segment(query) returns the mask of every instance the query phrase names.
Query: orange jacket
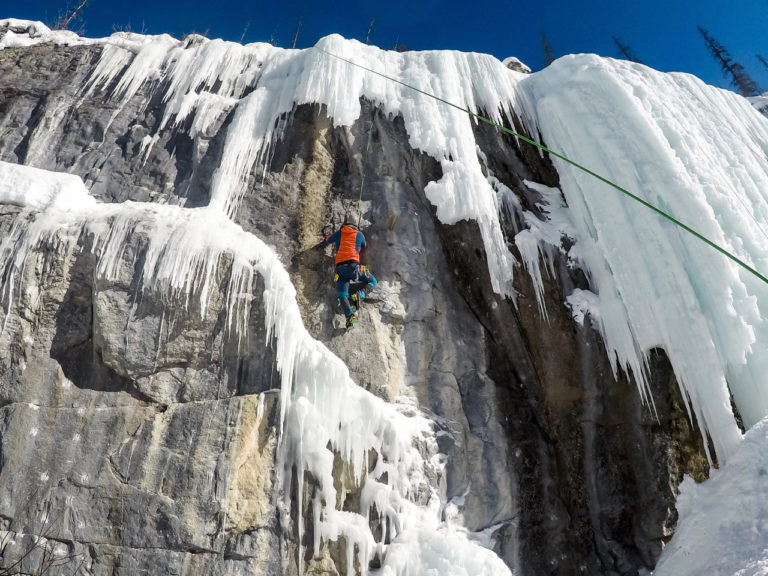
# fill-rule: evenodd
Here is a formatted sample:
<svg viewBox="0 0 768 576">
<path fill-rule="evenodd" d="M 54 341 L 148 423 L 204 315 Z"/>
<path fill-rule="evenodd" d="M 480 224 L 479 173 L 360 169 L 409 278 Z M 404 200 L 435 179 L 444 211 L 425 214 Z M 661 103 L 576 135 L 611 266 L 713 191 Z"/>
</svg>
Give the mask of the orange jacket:
<svg viewBox="0 0 768 576">
<path fill-rule="evenodd" d="M 361 248 L 367 245 L 365 239 L 361 232 L 350 226 L 344 225 L 341 229 L 330 235 L 325 240 L 326 244 L 334 244 L 336 249 L 335 264 L 337 265 L 344 262 L 351 261 L 359 262 L 359 256 Z"/>
</svg>

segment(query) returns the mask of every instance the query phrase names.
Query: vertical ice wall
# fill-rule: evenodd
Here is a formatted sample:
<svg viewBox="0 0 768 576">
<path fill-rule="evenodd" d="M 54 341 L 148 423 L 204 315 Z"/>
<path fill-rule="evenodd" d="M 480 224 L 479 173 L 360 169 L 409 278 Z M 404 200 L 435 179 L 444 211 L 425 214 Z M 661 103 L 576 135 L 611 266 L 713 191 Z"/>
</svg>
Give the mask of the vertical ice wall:
<svg viewBox="0 0 768 576">
<path fill-rule="evenodd" d="M 568 300 L 579 313 L 588 311 L 599 325 L 615 367 L 629 368 L 644 387 L 646 354 L 656 346 L 665 349 L 703 432 L 711 435 L 719 458 L 726 459 L 739 442 L 740 434 L 731 412 L 730 393 L 748 428 L 768 413 L 768 328 L 765 320 L 768 303 L 768 286 L 696 238 L 616 190 L 558 159 L 554 159 L 577 240 L 570 256 L 588 272 L 597 299 L 578 292 Z M 660 73 L 640 65 L 586 55 L 566 57 L 519 84 L 518 105 L 532 128 L 539 129 L 548 145 L 673 215 L 762 272 L 768 272 L 768 122 L 743 97 L 705 85 L 692 75 Z"/>
</svg>

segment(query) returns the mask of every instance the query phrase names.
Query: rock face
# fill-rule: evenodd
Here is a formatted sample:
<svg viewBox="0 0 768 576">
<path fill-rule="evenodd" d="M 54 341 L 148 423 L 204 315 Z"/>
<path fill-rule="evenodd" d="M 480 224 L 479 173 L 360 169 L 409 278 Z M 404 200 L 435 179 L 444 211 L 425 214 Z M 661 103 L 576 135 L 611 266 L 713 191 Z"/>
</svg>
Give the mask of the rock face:
<svg viewBox="0 0 768 576">
<path fill-rule="evenodd" d="M 588 287 L 586 279 L 559 255 L 545 283 L 546 318 L 542 315 L 530 277 L 515 274 L 516 303 L 493 294 L 480 232 L 475 222 L 442 225 L 425 195 L 424 186 L 443 175 L 438 161 L 412 148 L 402 120 L 363 100 L 360 117 L 352 126 L 335 126 L 322 106 L 302 103 L 285 121 L 270 157 L 255 162 L 234 221 L 275 248 L 291 275 L 306 328 L 347 364 L 354 381 L 387 401 L 408 394 L 436 421 L 439 448 L 447 462 L 440 484 L 447 505 L 444 516 L 459 517 L 471 531 L 493 530 L 497 552 L 517 574 L 634 574 L 653 567 L 676 522 L 675 493 L 684 473 L 705 478 L 708 468 L 700 438 L 688 422 L 675 378 L 662 351 L 655 355 L 651 369 L 655 412 L 642 402 L 631 376 L 614 375 L 598 333 L 588 323 L 578 325 L 562 302 L 574 286 Z M 214 285 L 201 312 L 200 301 L 139 289 L 148 249 L 148 233 L 139 226 L 128 235 L 116 271 L 101 275 L 94 236 L 65 229 L 43 238 L 28 250 L 20 278 L 11 278 L 14 243 L 30 216 L 16 206 L 2 206 L 4 284 L 0 371 L 0 516 L 2 563 L 32 573 L 48 563 L 52 573 L 105 574 L 298 574 L 346 574 L 344 546 L 326 545 L 313 558 L 311 524 L 303 538 L 280 522 L 276 480 L 280 419 L 279 377 L 260 302 L 250 307 L 245 340 L 228 330 L 225 291 L 233 270 L 226 257 L 217 263 Z M 0 160 L 80 175 L 93 196 L 104 203 L 145 202 L 176 204 L 188 209 L 209 205 L 215 169 L 221 164 L 234 113 L 224 109 L 213 123 L 195 132 L 188 123 L 159 125 L 164 112 L 161 77 L 118 106 L 107 91 L 85 91 L 104 47 L 41 45 L 0 50 Z M 338 225 L 348 211 L 360 215 L 368 243 L 367 262 L 379 281 L 379 298 L 364 304 L 356 329 L 346 334 L 334 294 L 330 254 L 315 246 L 329 221 Z M 492 173 L 516 194 L 523 208 L 536 213 L 539 195 L 525 180 L 557 187 L 558 175 L 538 152 L 481 124 L 474 134 Z M 503 206 L 508 238 L 522 225 L 518 208 Z M 354 506 L 355 487 L 348 487 L 345 506 Z M 257 279 L 250 294 L 264 292 Z"/>
</svg>

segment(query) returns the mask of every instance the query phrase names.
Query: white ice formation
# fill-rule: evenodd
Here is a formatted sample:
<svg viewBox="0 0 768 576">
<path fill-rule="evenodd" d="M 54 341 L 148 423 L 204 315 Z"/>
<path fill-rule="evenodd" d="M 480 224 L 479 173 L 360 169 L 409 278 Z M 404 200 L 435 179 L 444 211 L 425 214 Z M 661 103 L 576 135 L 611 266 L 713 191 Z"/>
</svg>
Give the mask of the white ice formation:
<svg viewBox="0 0 768 576">
<path fill-rule="evenodd" d="M 511 192 L 484 170 L 474 138 L 472 120 L 465 112 L 337 58 L 345 58 L 500 123 L 516 114 L 530 131 L 560 152 L 670 213 L 764 273 L 768 270 L 768 121 L 738 95 L 706 85 L 691 75 L 659 73 L 641 65 L 586 55 L 564 57 L 532 76 L 511 71 L 492 56 L 454 52 L 390 52 L 332 35 L 308 50 L 285 50 L 263 44 L 241 45 L 214 40 L 188 44 L 171 38 L 120 34 L 101 40 L 85 40 L 28 23 L 33 34 L 5 33 L 0 48 L 46 41 L 101 44 L 104 51 L 83 93 L 101 92 L 118 81 L 108 96 L 119 106 L 146 84 L 164 79 L 165 125 L 191 119 L 192 131 L 204 132 L 221 114 L 233 113 L 222 162 L 215 175 L 210 207 L 199 209 L 126 203 L 120 206 L 95 204 L 84 188 L 74 194 L 70 177 L 38 176 L 2 164 L 2 173 L 30 179 L 26 193 L 3 185 L 0 196 L 37 214 L 32 226 L 3 243 L 4 266 L 23 265 L 24 250 L 62 227 L 98 227 L 109 217 L 122 224 L 101 235 L 101 273 L 109 274 L 113 236 L 140 223 L 151 228 L 154 251 L 144 280 L 177 292 L 197 290 L 192 273 L 202 270 L 210 277 L 212 263 L 223 251 L 232 254 L 238 267 L 230 293 L 247 292 L 253 273 L 264 277 L 267 321 L 275 338 L 282 377 L 283 449 L 286 460 L 319 480 L 324 518 L 314 533 L 328 539 L 344 533 L 366 559 L 377 547 L 362 517 L 335 510 L 329 444 L 347 458 L 358 475 L 367 474 L 367 505 L 395 519 L 402 532 L 388 548 L 382 574 L 422 573 L 450 551 L 454 554 L 439 574 L 507 573 L 500 561 L 468 540 L 462 532 L 439 522 L 430 507 L 417 507 L 409 498 L 423 490 L 423 462 L 412 443 L 431 441 L 428 423 L 358 389 L 350 379 L 345 366 L 304 331 L 289 277 L 270 248 L 231 222 L 256 161 L 268 159 L 270 145 L 297 104 L 322 104 L 336 126 L 350 126 L 360 115 L 360 98 L 368 98 L 386 114 L 403 118 L 411 146 L 438 159 L 444 176 L 425 189 L 442 223 L 476 220 L 482 235 L 494 291 L 513 298 L 512 280 L 517 263 L 508 246 L 515 243 L 540 294 L 543 289 L 539 259 L 562 249 L 561 236 L 571 238 L 570 262 L 586 271 L 592 289 L 567 296 L 575 318 L 593 322 L 602 333 L 614 370 L 627 370 L 636 378 L 641 394 L 652 404 L 646 381 L 647 356 L 653 348 L 664 348 L 702 432 L 711 436 L 719 461 L 727 462 L 742 440 L 732 410 L 730 397 L 749 428 L 768 413 L 768 331 L 763 310 L 768 306 L 768 286 L 696 238 L 575 167 L 555 159 L 561 190 L 529 184 L 541 193 L 546 221 L 520 211 L 525 227 L 515 238 L 505 238 L 499 219 L 500 204 Z M 364 471 L 365 453 L 377 449 L 391 467 L 386 487 L 375 482 L 382 470 Z M 54 187 L 77 198 L 62 203 Z M 214 226 L 217 235 L 199 234 L 200 228 Z M 421 569 L 407 567 L 416 556 L 423 564 Z"/>
</svg>

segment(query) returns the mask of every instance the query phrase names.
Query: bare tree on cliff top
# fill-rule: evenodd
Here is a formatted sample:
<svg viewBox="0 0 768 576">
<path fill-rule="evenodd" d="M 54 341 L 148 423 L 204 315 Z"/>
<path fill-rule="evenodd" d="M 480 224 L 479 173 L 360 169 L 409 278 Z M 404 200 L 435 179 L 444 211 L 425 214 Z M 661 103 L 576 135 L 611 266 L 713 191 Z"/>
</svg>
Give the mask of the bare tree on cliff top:
<svg viewBox="0 0 768 576">
<path fill-rule="evenodd" d="M 615 36 L 612 36 L 613 41 L 614 41 L 618 48 L 620 56 L 632 62 L 644 64 L 635 54 L 631 47 L 621 42 L 620 39 Z"/>
<path fill-rule="evenodd" d="M 755 81 L 750 77 L 739 63 L 733 61 L 730 55 L 724 46 L 719 43 L 708 31 L 700 26 L 697 28 L 704 38 L 708 48 L 718 63 L 725 74 L 730 77 L 732 83 L 738 90 L 740 94 L 746 97 L 759 95 L 762 91 Z"/>
<path fill-rule="evenodd" d="M 53 26 L 54 29 L 59 30 L 72 30 L 72 28 L 71 27 L 74 23 L 82 20 L 82 14 L 89 1 L 90 0 L 80 0 L 74 8 L 67 8 L 61 16 L 56 21 Z M 73 30 L 75 32 L 82 33 L 82 30 Z"/>
<path fill-rule="evenodd" d="M 374 16 L 370 22 L 368 30 L 366 34 L 365 44 L 370 45 L 371 38 L 374 27 L 374 26 L 376 19 Z"/>
</svg>

